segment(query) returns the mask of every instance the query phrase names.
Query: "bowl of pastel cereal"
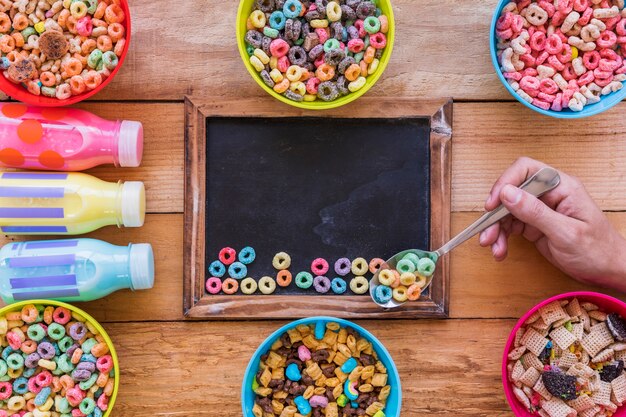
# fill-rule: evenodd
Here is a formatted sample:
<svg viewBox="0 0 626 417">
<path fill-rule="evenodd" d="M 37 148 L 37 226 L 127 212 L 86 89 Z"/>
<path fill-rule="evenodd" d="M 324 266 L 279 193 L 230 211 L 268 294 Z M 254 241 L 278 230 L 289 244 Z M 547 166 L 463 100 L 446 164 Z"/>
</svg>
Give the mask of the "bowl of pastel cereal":
<svg viewBox="0 0 626 417">
<path fill-rule="evenodd" d="M 390 0 L 332 0 L 241 0 L 238 11 L 236 32 L 239 52 L 247 70 L 260 87 L 280 101 L 301 108 L 315 110 L 332 109 L 354 101 L 368 91 L 382 75 L 390 59 L 393 47 L 395 24 Z"/>
<path fill-rule="evenodd" d="M 344 416 L 396 417 L 400 415 L 401 401 L 401 388 L 399 376 L 393 360 L 382 344 L 370 333 L 361 327 L 346 320 L 329 317 L 311 317 L 292 322 L 278 329 L 261 344 L 252 357 L 246 370 L 242 387 L 242 404 L 244 417 L 287 416 L 337 417 Z"/>
<path fill-rule="evenodd" d="M 539 0 L 501 0 L 495 10 L 491 25 L 490 40 L 491 59 L 497 75 L 505 87 L 516 99 L 527 107 L 542 114 L 558 118 L 572 119 L 595 115 L 617 105 L 626 95 L 623 83 L 626 79 L 626 15 L 623 2 L 580 0 L 566 0 L 555 2 Z"/>
<path fill-rule="evenodd" d="M 66 303 L 47 300 L 26 300 L 9 305 L 0 309 L 0 409 L 9 413 L 3 415 L 40 415 L 109 416 L 117 395 L 119 380 L 119 363 L 113 344 L 104 329 L 93 318 L 83 311 Z"/>
<path fill-rule="evenodd" d="M 507 400 L 515 415 L 519 417 L 541 416 L 558 417 L 589 416 L 626 416 L 626 373 L 623 368 L 626 358 L 626 303 L 606 295 L 593 292 L 571 292 L 552 297 L 540 303 L 524 315 L 513 328 L 504 351 L 502 365 L 502 379 Z"/>
<path fill-rule="evenodd" d="M 7 0 L 0 9 L 0 69 L 3 75 L 0 79 L 0 89 L 14 99 L 34 105 L 50 107 L 72 105 L 93 96 L 103 89 L 117 74 L 127 54 L 130 42 L 131 28 L 129 7 L 126 0 L 108 1 L 104 0 L 21 1 Z"/>
</svg>

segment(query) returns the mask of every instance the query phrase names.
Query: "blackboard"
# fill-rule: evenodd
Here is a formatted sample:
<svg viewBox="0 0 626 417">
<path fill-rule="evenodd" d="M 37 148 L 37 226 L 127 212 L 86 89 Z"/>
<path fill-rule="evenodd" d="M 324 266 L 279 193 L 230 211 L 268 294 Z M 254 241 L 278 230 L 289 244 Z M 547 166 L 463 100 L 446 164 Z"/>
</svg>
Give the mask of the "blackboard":
<svg viewBox="0 0 626 417">
<path fill-rule="evenodd" d="M 320 256 L 332 263 L 341 257 L 387 258 L 406 248 L 429 248 L 430 190 L 430 131 L 428 118 L 378 119 L 336 119 L 311 117 L 307 118 L 208 118 L 206 129 L 207 144 L 206 185 L 206 265 L 217 259 L 221 247 L 228 246 L 239 249 L 249 245 L 256 249 L 257 259 L 248 269 L 248 275 L 257 279 L 266 275 L 275 276 L 277 272 L 272 266 L 272 258 L 277 252 L 286 251 L 292 258 L 291 272 L 310 271 L 311 262 Z M 293 283 L 287 288 L 278 287 L 276 293 L 320 295 L 312 289 L 302 290 Z M 337 275 L 329 270 L 330 279 Z"/>
<path fill-rule="evenodd" d="M 377 313 L 387 317 L 398 317 L 399 312 L 383 312 L 369 299 L 369 293 L 357 295 L 348 290 L 344 295 L 319 294 L 312 289 L 302 290 L 293 283 L 288 288 L 278 287 L 273 295 L 207 294 L 203 284 L 209 276 L 207 268 L 223 247 L 241 248 L 251 245 L 256 251 L 256 261 L 248 267 L 248 276 L 258 279 L 265 275 L 276 277 L 271 258 L 278 252 L 286 252 L 292 257 L 290 272 L 310 271 L 312 260 L 321 256 L 330 262 L 331 269 L 326 275 L 331 279 L 336 276 L 332 267 L 337 258 L 387 258 L 406 248 L 430 248 L 439 244 L 449 232 L 449 158 L 447 146 L 452 131 L 443 119 L 450 118 L 451 106 L 445 103 L 434 112 L 376 111 L 370 117 L 344 110 L 326 114 L 295 115 L 270 105 L 253 112 L 242 103 L 237 103 L 239 110 L 215 103 L 200 105 L 187 100 L 185 235 L 185 316 L 192 317 L 256 318 L 304 316 L 323 312 L 346 317 L 368 317 Z M 445 316 L 447 312 L 447 265 L 443 264 L 439 281 L 404 311 L 410 316 Z M 353 275 L 344 277 L 348 284 Z"/>
</svg>

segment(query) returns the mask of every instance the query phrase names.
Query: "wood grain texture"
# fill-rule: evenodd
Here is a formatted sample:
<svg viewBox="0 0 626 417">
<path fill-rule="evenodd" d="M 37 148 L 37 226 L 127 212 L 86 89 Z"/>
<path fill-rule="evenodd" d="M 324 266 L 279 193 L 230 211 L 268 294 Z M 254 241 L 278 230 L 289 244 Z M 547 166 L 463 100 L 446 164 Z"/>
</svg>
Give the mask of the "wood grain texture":
<svg viewBox="0 0 626 417">
<path fill-rule="evenodd" d="M 287 322 L 273 321 L 256 322 L 207 322 L 110 324 L 105 326 L 117 348 L 121 367 L 120 392 L 112 417 L 183 416 L 241 416 L 240 398 L 241 384 L 248 361 L 258 346 L 268 335 Z M 506 339 L 514 324 L 514 320 L 448 320 L 444 321 L 419 320 L 415 321 L 358 321 L 386 346 L 395 362 L 400 375 L 403 393 L 402 416 L 512 416 L 505 401 L 500 378 L 501 355 Z"/>
<path fill-rule="evenodd" d="M 392 318 L 447 317 L 449 309 L 449 262 L 447 258 L 440 261 L 429 290 L 416 302 L 406 303 L 399 308 L 382 311 L 367 297 L 351 295 L 302 298 L 296 295 L 278 295 L 245 297 L 207 294 L 205 289 L 206 271 L 206 201 L 207 143 L 206 125 L 210 117 L 231 117 L 237 115 L 238 109 L 245 109 L 245 114 L 252 117 L 278 118 L 285 115 L 279 104 L 261 105 L 257 100 L 245 99 L 234 103 L 203 98 L 197 99 L 187 97 L 185 101 L 185 185 L 183 299 L 185 317 L 194 319 L 209 318 L 242 319 L 284 318 L 310 315 L 311 310 L 317 314 L 348 318 Z M 434 101 L 402 100 L 387 99 L 374 101 L 370 98 L 363 101 L 358 107 L 354 104 L 330 111 L 321 112 L 321 116 L 341 118 L 365 118 L 375 116 L 370 109 L 381 106 L 386 109 L 385 116 L 391 118 L 426 116 L 430 121 L 430 153 L 431 247 L 438 248 L 449 239 L 451 188 L 451 170 L 452 102 L 445 100 Z M 297 111 L 301 116 L 304 111 Z"/>
<path fill-rule="evenodd" d="M 276 101 L 260 88 L 247 72 L 238 53 L 235 30 L 238 1 L 213 1 L 191 0 L 178 3 L 174 8 L 163 0 L 133 0 L 130 4 L 133 32 L 130 48 L 124 64 L 111 84 L 93 99 L 100 100 L 182 100 L 184 94 L 205 94 L 215 98 L 228 98 L 252 96 L 269 103 Z M 368 92 L 367 96 L 400 96 L 427 99 L 453 96 L 457 99 L 512 99 L 495 75 L 489 53 L 489 27 L 496 0 L 481 0 L 473 2 L 459 2 L 455 0 L 393 0 L 396 23 L 396 41 L 390 63 L 378 83 Z M 283 103 L 285 109 L 291 107 Z"/>
</svg>

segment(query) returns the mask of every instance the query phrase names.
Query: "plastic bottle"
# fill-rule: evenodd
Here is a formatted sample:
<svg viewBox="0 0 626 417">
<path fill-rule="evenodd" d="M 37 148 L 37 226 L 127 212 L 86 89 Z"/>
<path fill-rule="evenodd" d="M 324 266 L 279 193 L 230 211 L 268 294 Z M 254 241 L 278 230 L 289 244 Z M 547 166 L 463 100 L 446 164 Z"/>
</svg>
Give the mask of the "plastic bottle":
<svg viewBox="0 0 626 417">
<path fill-rule="evenodd" d="M 127 246 L 116 246 L 102 241 L 91 239 L 71 239 L 69 240 L 35 241 L 6 244 L 0 251 L 0 296 L 6 304 L 28 299 L 51 299 L 63 301 L 89 301 L 103 297 L 115 291 L 126 288 L 137 290 L 153 288 L 154 280 L 154 257 L 150 244 L 131 244 Z"/>
<path fill-rule="evenodd" d="M 26 169 L 72 171 L 81 171 L 98 165 L 107 164 L 124 167 L 136 167 L 140 165 L 143 149 L 143 129 L 141 123 L 133 121 L 108 121 L 83 110 L 70 108 L 49 108 L 29 107 L 20 103 L 0 103 L 0 166 Z"/>
<path fill-rule="evenodd" d="M 0 176 L 0 232 L 7 234 L 60 234 L 73 235 L 87 233 L 107 225 L 134 227 L 142 227 L 145 216 L 145 190 L 142 182 L 125 182 L 109 183 L 86 174 L 75 173 L 2 172 Z"/>
</svg>

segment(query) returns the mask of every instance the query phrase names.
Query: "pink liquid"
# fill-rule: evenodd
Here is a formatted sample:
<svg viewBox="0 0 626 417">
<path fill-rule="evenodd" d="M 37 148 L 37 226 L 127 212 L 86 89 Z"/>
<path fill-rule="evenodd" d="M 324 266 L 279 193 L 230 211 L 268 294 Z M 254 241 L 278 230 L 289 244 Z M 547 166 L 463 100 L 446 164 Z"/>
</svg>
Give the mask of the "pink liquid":
<svg viewBox="0 0 626 417">
<path fill-rule="evenodd" d="M 0 165 L 8 167 L 43 170 L 79 171 L 103 164 L 113 164 L 117 166 L 133 166 L 124 163 L 120 164 L 120 135 L 121 121 L 108 121 L 83 110 L 68 108 L 48 108 L 28 107 L 19 103 L 0 103 Z M 133 155 L 141 155 L 142 145 L 138 132 L 137 136 L 131 146 Z"/>
</svg>

